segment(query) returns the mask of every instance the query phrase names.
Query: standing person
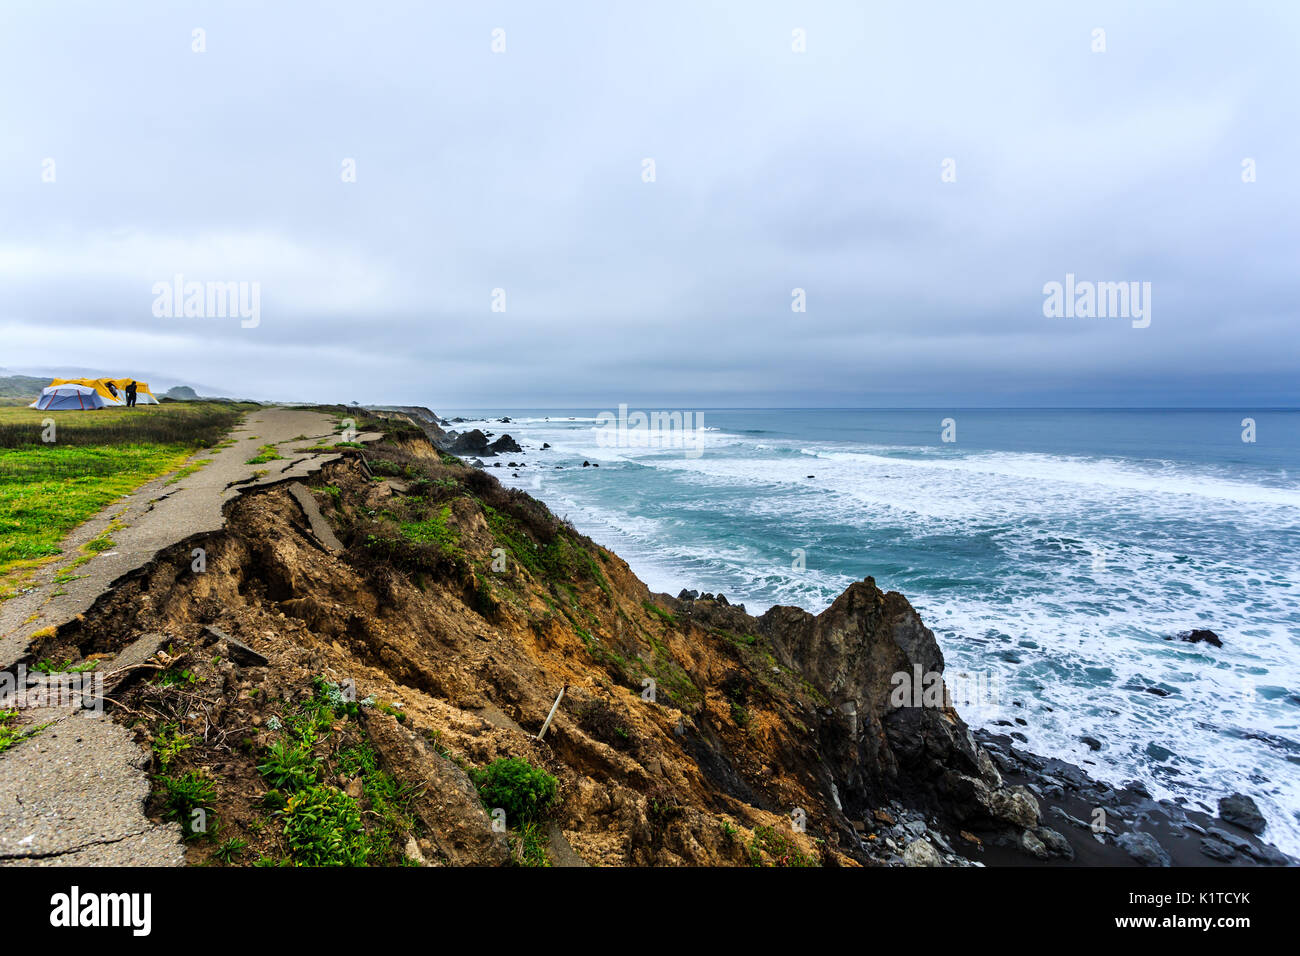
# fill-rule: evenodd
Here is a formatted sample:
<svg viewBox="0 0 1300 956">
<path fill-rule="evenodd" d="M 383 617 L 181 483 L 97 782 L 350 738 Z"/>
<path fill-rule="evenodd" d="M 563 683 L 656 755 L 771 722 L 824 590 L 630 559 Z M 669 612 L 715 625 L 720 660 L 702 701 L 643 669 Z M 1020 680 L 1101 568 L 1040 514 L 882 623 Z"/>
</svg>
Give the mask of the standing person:
<svg viewBox="0 0 1300 956">
<path fill-rule="evenodd" d="M 136 403 L 138 386 L 136 382 L 132 379 L 125 388 L 126 398 L 128 407 L 135 407 Z"/>
</svg>

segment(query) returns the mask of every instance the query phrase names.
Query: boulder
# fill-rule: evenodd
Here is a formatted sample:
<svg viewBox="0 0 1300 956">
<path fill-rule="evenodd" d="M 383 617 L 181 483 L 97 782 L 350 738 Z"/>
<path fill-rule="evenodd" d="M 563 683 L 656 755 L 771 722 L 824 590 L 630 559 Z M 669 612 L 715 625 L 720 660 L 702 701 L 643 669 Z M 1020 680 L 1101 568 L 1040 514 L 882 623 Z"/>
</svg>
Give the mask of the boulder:
<svg viewBox="0 0 1300 956">
<path fill-rule="evenodd" d="M 916 839 L 909 843 L 902 854 L 904 865 L 910 867 L 940 867 L 944 865 L 943 857 L 926 839 Z"/>
<path fill-rule="evenodd" d="M 463 433 L 455 434 L 448 443 L 444 443 L 443 450 L 458 456 L 472 455 L 478 457 L 489 457 L 495 454 L 495 451 L 491 450 L 486 436 L 480 429 L 474 429 Z"/>
<path fill-rule="evenodd" d="M 1218 801 L 1219 817 L 1225 821 L 1257 834 L 1262 833 L 1266 826 L 1266 821 L 1253 799 L 1245 794 L 1235 793 Z"/>
<path fill-rule="evenodd" d="M 1167 867 L 1171 865 L 1170 858 L 1167 853 L 1160 845 L 1157 840 L 1148 833 L 1140 831 L 1131 831 L 1118 836 L 1115 842 L 1135 860 L 1143 866 Z"/>
<path fill-rule="evenodd" d="M 1019 845 L 1021 850 L 1037 858 L 1047 860 L 1050 855 L 1047 847 L 1032 830 L 1026 829 L 1021 834 Z"/>
<path fill-rule="evenodd" d="M 1040 827 L 1034 833 L 1045 847 L 1050 855 L 1072 860 L 1075 856 L 1073 848 L 1068 839 L 1058 831 L 1045 827 Z"/>
<path fill-rule="evenodd" d="M 1202 853 L 1210 858 L 1226 862 L 1235 858 L 1237 851 L 1230 845 L 1214 837 L 1207 836 L 1200 841 L 1200 848 Z"/>
<path fill-rule="evenodd" d="M 1221 638 L 1211 630 L 1205 629 L 1195 629 L 1182 632 L 1177 635 L 1178 639 L 1190 643 L 1199 643 L 1203 642 L 1216 647 L 1223 647 Z"/>
</svg>

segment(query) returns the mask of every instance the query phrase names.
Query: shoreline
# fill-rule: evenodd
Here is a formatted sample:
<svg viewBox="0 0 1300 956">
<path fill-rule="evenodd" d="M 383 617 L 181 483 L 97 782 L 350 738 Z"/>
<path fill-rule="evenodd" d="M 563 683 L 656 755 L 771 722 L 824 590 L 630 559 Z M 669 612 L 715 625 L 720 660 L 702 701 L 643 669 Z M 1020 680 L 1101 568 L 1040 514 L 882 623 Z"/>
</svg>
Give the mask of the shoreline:
<svg viewBox="0 0 1300 956">
<path fill-rule="evenodd" d="M 303 435 L 283 442 L 295 454 L 324 453 L 309 477 L 295 469 L 301 457 L 219 502 L 220 523 L 161 550 L 107 587 L 82 614 L 31 636 L 23 666 L 59 661 L 69 671 L 99 668 L 116 681 L 104 725 L 140 752 L 129 779 L 149 789 L 142 808 L 154 828 L 188 864 L 284 863 L 609 866 L 954 866 L 1121 865 L 1138 859 L 1129 830 L 1150 831 L 1136 847 L 1156 863 L 1201 865 L 1194 826 L 1227 863 L 1295 863 L 1213 821 L 1095 783 L 1079 768 L 1021 752 L 1011 740 L 971 731 L 945 694 L 894 699 L 898 676 L 944 681 L 945 662 L 937 640 L 904 595 L 856 580 L 817 614 L 780 604 L 756 616 L 718 594 L 653 594 L 619 556 L 593 542 L 538 500 L 442 449 L 459 442 L 424 408 L 376 412 L 328 405 L 292 412 L 327 414 L 341 430 L 362 423 L 357 440 L 302 447 Z M 19 744 L 0 767 L 30 773 L 33 799 L 18 799 L 14 818 L 49 812 L 47 747 L 82 744 L 70 722 Z M 550 783 L 542 834 L 519 808 L 499 830 L 486 814 L 512 798 L 484 790 L 490 769 L 506 765 Z M 295 793 L 342 812 L 336 839 L 301 840 L 284 813 Z M 0 832 L 0 859 L 16 864 L 42 857 L 21 826 Z M 223 842 L 199 839 L 189 829 L 194 805 L 218 815 Z M 1111 817 L 1100 842 L 1081 820 L 1099 803 Z"/>
<path fill-rule="evenodd" d="M 1070 846 L 1069 856 L 1092 865 L 1140 865 L 1139 858 L 1159 859 L 1162 853 L 1176 865 L 1214 866 L 1256 863 L 1278 864 L 1298 862 L 1248 831 L 1189 805 L 1188 797 L 1154 800 L 1141 784 L 1131 783 L 1116 787 L 1094 778 L 1088 771 L 1066 759 L 1035 754 L 990 723 L 972 730 L 976 738 L 990 751 L 1005 777 L 1029 789 L 1043 805 L 1044 825 L 1064 831 Z M 1097 807 L 1112 807 L 1109 835 L 1121 836 L 1136 829 L 1151 836 L 1157 848 L 1153 852 L 1144 844 L 1135 844 L 1133 854 L 1114 843 L 1098 843 L 1090 826 L 1080 826 L 1080 811 L 1087 810 L 1087 817 Z M 988 845 L 989 858 L 1007 856 L 1005 863 L 1034 866 L 1034 861 L 1024 859 L 1024 847 L 1012 847 Z M 503 429 L 513 423 L 508 415 L 497 418 L 440 420 L 442 425 L 500 425 Z M 689 578 L 685 572 L 656 564 L 651 578 L 672 580 L 674 585 Z M 1038 861 L 1057 866 L 1067 858 L 1048 853 L 1038 857 Z M 502 462 L 475 461 L 477 467 L 502 467 Z M 524 459 L 533 450 L 521 448 L 515 458 Z M 759 615 L 784 605 L 773 604 L 760 608 Z M 800 607 L 809 614 L 817 614 L 816 608 Z M 661 592 L 660 599 L 671 599 L 671 593 Z M 677 600 L 689 593 L 684 589 Z"/>
</svg>

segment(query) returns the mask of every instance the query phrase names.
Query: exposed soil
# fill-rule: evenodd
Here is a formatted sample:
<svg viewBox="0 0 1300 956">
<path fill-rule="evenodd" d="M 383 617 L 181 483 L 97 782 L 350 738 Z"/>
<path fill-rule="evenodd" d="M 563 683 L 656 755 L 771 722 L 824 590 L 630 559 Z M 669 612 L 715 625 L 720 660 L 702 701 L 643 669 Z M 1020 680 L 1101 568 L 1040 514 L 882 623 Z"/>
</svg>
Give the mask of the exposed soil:
<svg viewBox="0 0 1300 956">
<path fill-rule="evenodd" d="M 311 533 L 305 514 L 284 485 L 253 491 L 228 505 L 225 529 L 202 537 L 207 571 L 191 571 L 192 539 L 162 553 L 81 617 L 32 647 L 31 659 L 81 660 L 116 652 L 147 631 L 168 636 L 159 669 L 117 690 L 111 714 L 154 751 L 154 774 L 176 780 L 193 771 L 213 782 L 216 826 L 188 841 L 189 862 L 210 862 L 231 839 L 247 845 L 233 862 L 292 861 L 262 765 L 297 710 L 319 697 L 321 681 L 354 691 L 361 710 L 402 715 L 400 727 L 435 747 L 456 775 L 501 757 L 522 757 L 558 778 L 561 797 L 552 819 L 575 852 L 589 864 L 747 863 L 755 826 L 777 829 L 808 859 L 828 863 L 853 862 L 835 847 L 838 827 L 827 818 L 816 749 L 797 737 L 816 706 L 799 676 L 774 666 L 770 653 L 675 620 L 617 558 L 564 526 L 533 499 L 503 490 L 492 478 L 439 454 L 409 433 L 353 455 L 323 470 L 312 493 L 347 549 L 331 555 Z M 360 717 L 342 712 L 314 745 L 320 780 L 356 792 L 356 781 L 338 773 L 339 756 L 372 739 Z M 440 859 L 439 836 L 416 820 L 408 832 L 392 832 L 393 851 L 370 862 L 399 862 L 412 835 L 429 863 Z M 427 543 L 403 535 L 399 529 L 429 515 L 446 519 Z M 267 657 L 268 666 L 246 666 L 209 626 Z M 569 689 L 543 742 L 532 739 L 564 685 Z M 156 820 L 169 813 L 166 788 L 158 786 L 148 808 Z M 789 832 L 791 807 L 806 808 L 808 833 Z M 160 755 L 179 734 L 184 745 L 164 763 Z M 647 677 L 655 681 L 654 701 L 643 699 Z M 733 706 L 743 684 L 744 716 Z M 368 470 L 402 474 L 389 480 Z"/>
<path fill-rule="evenodd" d="M 1003 774 L 950 707 L 894 706 L 889 691 L 897 673 L 943 672 L 939 645 L 901 594 L 881 592 L 869 578 L 852 586 L 821 615 L 777 607 L 758 619 L 711 596 L 684 600 L 651 594 L 622 561 L 560 521 L 536 500 L 435 449 L 422 426 L 390 412 L 384 440 L 348 449 L 311 480 L 312 509 L 285 482 L 251 490 L 227 505 L 224 528 L 179 543 L 116 586 L 86 613 L 32 647 L 31 658 L 79 661 L 119 651 L 147 632 L 166 635 L 162 654 L 113 692 L 111 712 L 152 755 L 151 817 L 182 823 L 189 863 L 549 864 L 556 865 L 921 865 L 1021 862 L 1066 858 L 1074 852 L 1041 812 L 1034 778 Z M 495 820 L 475 788 L 476 773 L 503 758 L 519 758 L 555 777 L 557 796 L 536 818 Z M 562 689 L 563 699 L 543 740 L 535 739 Z M 192 571 L 191 548 L 206 549 L 206 570 Z"/>
</svg>

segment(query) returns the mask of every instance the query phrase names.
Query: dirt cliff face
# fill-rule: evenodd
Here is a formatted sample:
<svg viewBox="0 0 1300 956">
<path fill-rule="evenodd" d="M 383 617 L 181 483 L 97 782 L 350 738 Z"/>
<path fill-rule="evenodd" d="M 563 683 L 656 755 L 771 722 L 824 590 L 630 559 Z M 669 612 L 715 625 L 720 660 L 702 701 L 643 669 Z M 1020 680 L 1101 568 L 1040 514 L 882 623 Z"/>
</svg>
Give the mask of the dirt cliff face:
<svg viewBox="0 0 1300 956">
<path fill-rule="evenodd" d="M 309 487 L 314 501 L 343 546 L 335 550 L 311 532 L 310 516 L 285 485 L 247 494 L 232 503 L 223 532 L 185 542 L 120 584 L 83 617 L 38 645 L 32 657 L 80 661 L 121 648 L 144 633 L 166 634 L 166 648 L 151 671 L 115 691 L 112 716 L 134 727 L 155 756 L 154 815 L 179 818 L 199 807 L 220 822 L 191 833 L 192 862 L 326 862 L 493 864 L 509 862 L 611 865 L 855 865 L 889 857 L 872 845 L 873 812 L 887 803 L 918 808 L 954 838 L 963 826 L 1035 827 L 1038 808 L 1026 792 L 1008 790 L 951 707 L 891 705 L 897 674 L 940 674 L 944 663 L 933 637 L 901 594 L 881 592 L 870 578 L 853 585 L 821 615 L 776 607 L 759 619 L 719 602 L 651 595 L 623 561 L 556 519 L 541 503 L 434 449 L 421 430 L 389 420 L 389 438 L 326 468 Z M 502 758 L 519 758 L 555 778 L 558 790 L 548 810 L 532 819 L 497 821 L 479 795 L 483 769 Z M 535 739 L 562 688 L 564 696 L 542 741 Z M 319 815 L 302 808 L 323 806 L 328 833 L 315 832 Z M 204 548 L 206 567 L 195 571 L 193 549 Z"/>
</svg>

